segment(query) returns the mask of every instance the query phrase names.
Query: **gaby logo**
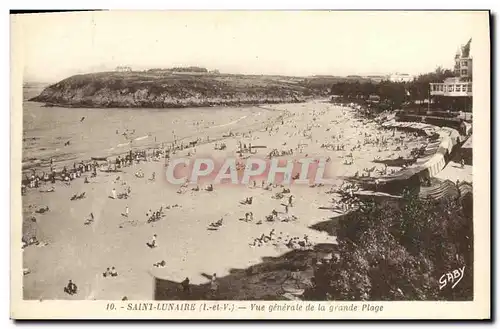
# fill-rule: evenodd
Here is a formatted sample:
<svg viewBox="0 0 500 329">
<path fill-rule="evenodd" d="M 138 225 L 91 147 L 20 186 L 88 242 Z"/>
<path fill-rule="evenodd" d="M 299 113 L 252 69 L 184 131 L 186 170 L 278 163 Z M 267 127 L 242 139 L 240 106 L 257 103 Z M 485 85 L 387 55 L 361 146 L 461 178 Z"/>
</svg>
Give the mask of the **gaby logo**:
<svg viewBox="0 0 500 329">
<path fill-rule="evenodd" d="M 210 158 L 199 158 L 195 159 L 181 158 L 177 158 L 171 160 L 167 165 L 166 176 L 168 183 L 175 185 L 179 185 L 187 183 L 194 184 L 206 183 L 217 184 L 246 185 L 253 181 L 264 181 L 270 184 L 281 184 L 285 185 L 296 184 L 331 184 L 332 180 L 326 178 L 328 174 L 327 165 L 329 158 L 273 159 L 267 160 L 259 158 L 249 158 L 244 160 L 233 158 L 228 158 L 224 160 L 217 160 Z"/>
<path fill-rule="evenodd" d="M 442 275 L 439 280 L 440 285 L 439 288 L 441 290 L 449 284 L 452 284 L 452 289 L 461 281 L 464 276 L 465 266 L 462 267 L 454 270 L 450 272 L 448 272 Z"/>
</svg>

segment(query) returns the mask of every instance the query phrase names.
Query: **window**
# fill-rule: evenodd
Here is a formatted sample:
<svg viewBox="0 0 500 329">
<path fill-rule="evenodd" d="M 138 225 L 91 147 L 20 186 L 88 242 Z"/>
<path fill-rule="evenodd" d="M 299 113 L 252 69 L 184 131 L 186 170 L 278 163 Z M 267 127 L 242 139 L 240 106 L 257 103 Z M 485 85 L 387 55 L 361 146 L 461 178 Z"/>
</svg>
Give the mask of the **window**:
<svg viewBox="0 0 500 329">
<path fill-rule="evenodd" d="M 467 87 L 467 91 L 470 92 L 472 92 L 472 85 L 470 82 Z"/>
<path fill-rule="evenodd" d="M 440 84 L 439 87 L 440 87 L 440 91 L 443 92 L 445 91 L 444 86 L 444 84 Z"/>
<path fill-rule="evenodd" d="M 463 67 L 467 67 L 468 66 L 468 62 L 466 61 L 462 61 L 462 65 Z"/>
<path fill-rule="evenodd" d="M 462 86 L 462 92 L 466 92 L 467 90 L 467 86 L 468 85 L 464 84 Z"/>
<path fill-rule="evenodd" d="M 448 85 L 448 92 L 453 92 L 454 90 L 454 85 Z"/>
<path fill-rule="evenodd" d="M 467 75 L 468 73 L 467 69 L 462 69 L 461 72 L 462 77 L 463 75 Z"/>
</svg>

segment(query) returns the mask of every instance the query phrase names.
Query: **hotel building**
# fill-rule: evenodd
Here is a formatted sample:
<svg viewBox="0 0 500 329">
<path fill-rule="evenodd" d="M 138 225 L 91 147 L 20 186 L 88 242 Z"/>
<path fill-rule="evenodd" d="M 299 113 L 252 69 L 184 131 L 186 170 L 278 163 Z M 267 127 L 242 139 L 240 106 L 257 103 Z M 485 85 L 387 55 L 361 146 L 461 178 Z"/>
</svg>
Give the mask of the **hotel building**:
<svg viewBox="0 0 500 329">
<path fill-rule="evenodd" d="M 472 68 L 473 60 L 470 56 L 470 49 L 471 39 L 467 44 L 461 47 L 461 51 L 458 51 L 455 57 L 455 62 L 454 71 L 455 77 L 448 78 L 440 83 L 430 83 L 430 94 L 433 105 L 433 108 L 444 110 L 472 112 Z"/>
</svg>

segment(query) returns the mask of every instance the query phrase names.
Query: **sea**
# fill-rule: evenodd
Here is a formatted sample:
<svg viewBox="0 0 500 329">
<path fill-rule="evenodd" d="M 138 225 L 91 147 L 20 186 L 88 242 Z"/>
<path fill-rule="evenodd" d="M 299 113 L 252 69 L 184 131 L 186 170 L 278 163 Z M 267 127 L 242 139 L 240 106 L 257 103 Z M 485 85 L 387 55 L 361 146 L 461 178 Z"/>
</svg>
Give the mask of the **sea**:
<svg viewBox="0 0 500 329">
<path fill-rule="evenodd" d="M 205 141 L 208 135 L 211 140 L 219 139 L 231 132 L 244 132 L 274 120 L 281 115 L 281 111 L 259 106 L 190 108 L 172 109 L 142 108 L 84 108 L 48 107 L 43 103 L 28 101 L 39 93 L 48 85 L 40 84 L 25 84 L 23 88 L 23 150 L 22 157 L 23 171 L 39 168 L 44 170 L 49 168 L 50 158 L 56 168 L 71 164 L 76 161 L 89 160 L 93 157 L 102 158 L 126 153 L 130 150 L 142 149 L 166 146 L 176 140 L 186 143 L 199 138 Z"/>
</svg>

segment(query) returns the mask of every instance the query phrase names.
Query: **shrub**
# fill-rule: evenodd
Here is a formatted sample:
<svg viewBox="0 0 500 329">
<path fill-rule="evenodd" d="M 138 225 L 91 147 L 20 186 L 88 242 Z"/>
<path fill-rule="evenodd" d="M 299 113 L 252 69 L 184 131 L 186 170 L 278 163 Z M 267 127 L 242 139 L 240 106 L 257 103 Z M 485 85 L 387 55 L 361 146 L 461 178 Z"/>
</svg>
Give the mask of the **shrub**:
<svg viewBox="0 0 500 329">
<path fill-rule="evenodd" d="M 317 268 L 315 275 L 316 288 L 326 291 L 325 299 L 348 300 L 471 300 L 473 296 L 473 238 L 472 213 L 466 213 L 458 200 L 421 200 L 415 195 L 407 194 L 399 205 L 369 201 L 361 201 L 359 209 L 339 221 L 338 235 L 340 259 Z M 445 289 L 439 290 L 439 278 L 446 273 L 465 266 L 466 271 L 462 281 L 453 290 L 448 285 Z"/>
</svg>

